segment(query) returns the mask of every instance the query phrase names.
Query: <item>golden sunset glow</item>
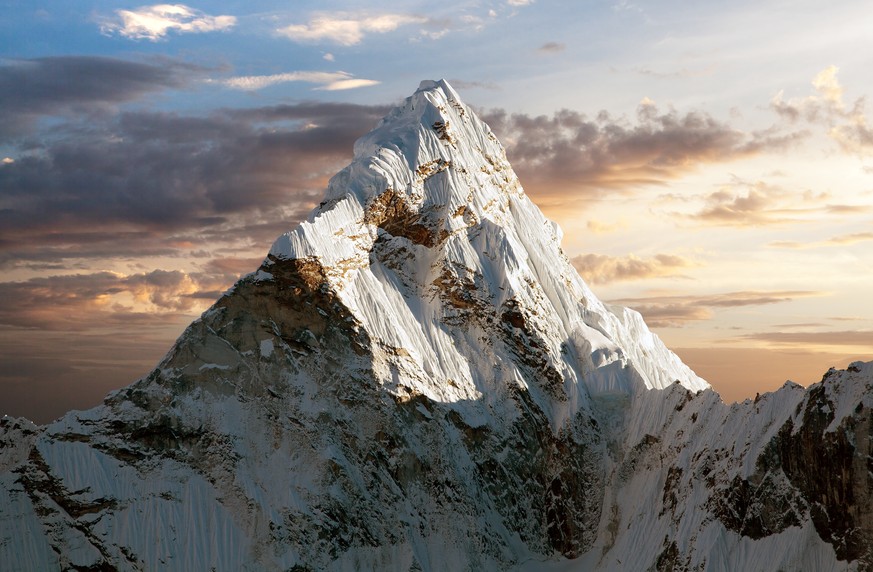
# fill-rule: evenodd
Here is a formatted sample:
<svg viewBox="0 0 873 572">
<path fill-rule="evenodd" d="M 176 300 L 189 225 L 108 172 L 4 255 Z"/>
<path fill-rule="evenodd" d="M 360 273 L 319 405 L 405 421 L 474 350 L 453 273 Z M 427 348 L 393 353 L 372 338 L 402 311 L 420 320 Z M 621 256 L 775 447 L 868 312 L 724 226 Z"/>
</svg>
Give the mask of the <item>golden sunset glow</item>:
<svg viewBox="0 0 873 572">
<path fill-rule="evenodd" d="M 799 6 L 605 2 L 587 6 L 515 1 L 457 4 L 402 3 L 389 11 L 304 2 L 247 13 L 242 5 L 148 6 L 99 2 L 87 11 L 59 1 L 20 10 L 6 6 L 0 89 L 6 95 L 0 113 L 0 380 L 5 412 L 43 420 L 97 403 L 108 390 L 128 384 L 151 369 L 179 333 L 240 276 L 256 269 L 275 238 L 295 225 L 320 201 L 329 178 L 351 160 L 353 143 L 423 79 L 446 77 L 497 133 L 527 193 L 564 231 L 563 250 L 602 301 L 637 308 L 663 340 L 730 402 L 772 389 L 789 379 L 807 385 L 828 369 L 873 355 L 873 116 L 865 105 L 873 93 L 868 6 L 860 2 Z"/>
</svg>

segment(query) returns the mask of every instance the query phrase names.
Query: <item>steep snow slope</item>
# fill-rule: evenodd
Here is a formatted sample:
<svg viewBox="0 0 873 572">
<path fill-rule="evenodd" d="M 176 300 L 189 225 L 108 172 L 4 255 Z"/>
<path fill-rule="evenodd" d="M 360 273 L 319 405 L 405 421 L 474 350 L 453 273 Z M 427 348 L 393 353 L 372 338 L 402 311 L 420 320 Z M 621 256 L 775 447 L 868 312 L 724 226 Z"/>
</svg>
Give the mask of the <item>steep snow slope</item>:
<svg viewBox="0 0 873 572">
<path fill-rule="evenodd" d="M 496 309 L 511 328 L 536 330 L 543 342 L 536 358 L 553 371 L 551 391 L 569 396 L 569 406 L 553 413 L 556 427 L 585 399 L 580 382 L 592 391 L 631 390 L 638 381 L 646 388 L 663 388 L 677 380 L 693 391 L 709 388 L 648 330 L 637 313 L 623 308 L 614 313 L 596 299 L 560 251 L 560 231 L 526 197 L 494 134 L 466 107 L 448 83 L 425 81 L 414 95 L 385 118 L 380 126 L 356 142 L 354 162 L 331 180 L 324 203 L 301 225 L 275 242 L 265 269 L 275 260 L 316 259 L 322 266 L 328 283 L 374 341 L 409 352 L 408 373 L 400 382 L 436 401 L 479 398 L 494 375 L 492 363 L 475 363 L 483 342 L 452 324 L 468 316 L 480 319 Z M 454 387 L 433 382 L 452 378 Z M 634 373 L 619 371 L 629 364 Z"/>
<path fill-rule="evenodd" d="M 845 371 L 830 370 L 821 382 L 805 389 L 789 382 L 778 391 L 726 407 L 712 392 L 693 394 L 677 387 L 636 401 L 628 410 L 621 453 L 611 457 L 613 464 L 598 540 L 582 561 L 602 570 L 636 570 L 654 567 L 660 570 L 873 570 L 873 463 L 873 409 L 873 363 L 855 363 Z"/>
<path fill-rule="evenodd" d="M 87 412 L 73 412 L 43 429 L 21 420 L 4 419 L 0 441 L 0 560 L 14 570 L 92 568 L 192 570 L 472 570 L 541 569 L 547 565 L 577 569 L 832 569 L 840 559 L 860 569 L 870 563 L 870 513 L 856 499 L 869 499 L 870 365 L 830 375 L 819 389 L 786 388 L 757 402 L 728 407 L 649 331 L 636 311 L 604 306 L 580 279 L 560 250 L 560 231 L 527 199 L 496 138 L 445 82 L 427 82 L 356 144 L 354 162 L 331 180 L 324 202 L 302 224 L 276 241 L 259 270 L 244 278 L 189 327 L 154 372 Z M 816 466 L 843 466 L 840 478 L 821 477 Z"/>
</svg>

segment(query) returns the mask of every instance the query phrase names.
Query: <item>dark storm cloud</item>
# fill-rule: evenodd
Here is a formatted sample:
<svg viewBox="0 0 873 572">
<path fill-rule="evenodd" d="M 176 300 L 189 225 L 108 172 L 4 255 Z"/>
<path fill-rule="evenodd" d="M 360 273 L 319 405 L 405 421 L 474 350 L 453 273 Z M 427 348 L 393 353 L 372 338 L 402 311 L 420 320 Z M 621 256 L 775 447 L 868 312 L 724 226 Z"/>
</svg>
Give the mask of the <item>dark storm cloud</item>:
<svg viewBox="0 0 873 572">
<path fill-rule="evenodd" d="M 206 70 L 192 65 L 166 59 L 150 62 L 136 62 L 97 56 L 60 56 L 21 60 L 0 60 L 0 136 L 20 135 L 28 130 L 39 116 L 46 115 L 54 116 L 92 113 L 107 110 L 118 104 L 138 99 L 147 93 L 181 87 Z"/>
<path fill-rule="evenodd" d="M 0 166 L 0 264 L 63 255 L 71 258 L 115 251 L 117 255 L 167 254 L 187 242 L 195 243 L 244 228 L 244 235 L 273 240 L 277 227 L 285 231 L 320 199 L 328 179 L 351 159 L 354 140 L 374 126 L 384 113 L 385 107 L 303 103 L 242 110 L 227 110 L 200 117 L 151 112 L 129 112 L 86 123 L 70 122 L 57 128 L 36 148 Z"/>
<path fill-rule="evenodd" d="M 684 174 L 702 164 L 727 161 L 764 152 L 783 149 L 806 136 L 804 132 L 783 133 L 774 129 L 750 133 L 739 131 L 705 113 L 694 111 L 682 114 L 674 110 L 662 113 L 650 101 L 639 105 L 636 122 L 601 112 L 594 118 L 569 110 L 561 110 L 550 117 L 509 114 L 502 110 L 493 110 L 485 114 L 485 119 L 507 147 L 507 155 L 525 186 L 535 194 L 543 196 L 574 196 L 573 192 L 589 197 L 597 197 L 607 190 L 626 190 L 646 184 L 663 184 Z"/>
</svg>

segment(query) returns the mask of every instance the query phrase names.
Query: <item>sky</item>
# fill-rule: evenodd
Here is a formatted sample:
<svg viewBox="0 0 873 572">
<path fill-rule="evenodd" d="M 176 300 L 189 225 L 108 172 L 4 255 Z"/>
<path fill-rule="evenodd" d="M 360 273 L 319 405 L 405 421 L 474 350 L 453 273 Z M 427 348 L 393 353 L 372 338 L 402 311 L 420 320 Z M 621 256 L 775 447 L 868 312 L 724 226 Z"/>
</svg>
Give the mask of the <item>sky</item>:
<svg viewBox="0 0 873 572">
<path fill-rule="evenodd" d="M 23 415 L 39 422 L 98 404 L 108 391 L 131 383 L 154 367 L 183 329 L 240 276 L 256 269 L 276 237 L 293 227 L 320 201 L 329 178 L 351 160 L 353 142 L 426 79 L 446 78 L 494 129 L 530 198 L 564 229 L 563 250 L 602 300 L 638 309 L 658 335 L 730 403 L 778 388 L 788 379 L 805 385 L 819 380 L 828 368 L 873 358 L 873 116 L 866 104 L 873 91 L 873 11 L 868 2 L 754 1 L 733 2 L 485 0 L 381 3 L 349 0 L 312 2 L 234 1 L 165 5 L 117 1 L 0 0 L 0 414 Z"/>
</svg>

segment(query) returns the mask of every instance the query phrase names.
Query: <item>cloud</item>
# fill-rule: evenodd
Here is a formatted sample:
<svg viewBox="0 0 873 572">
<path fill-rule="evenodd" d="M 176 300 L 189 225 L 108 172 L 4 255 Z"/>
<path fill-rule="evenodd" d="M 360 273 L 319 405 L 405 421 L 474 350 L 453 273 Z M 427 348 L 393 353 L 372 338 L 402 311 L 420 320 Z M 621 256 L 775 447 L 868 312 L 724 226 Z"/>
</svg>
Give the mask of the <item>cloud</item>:
<svg viewBox="0 0 873 572">
<path fill-rule="evenodd" d="M 571 110 L 561 110 L 551 117 L 508 114 L 502 110 L 493 110 L 484 114 L 486 120 L 506 146 L 508 157 L 531 194 L 548 197 L 559 191 L 558 198 L 563 200 L 580 197 L 597 198 L 611 190 L 631 190 L 646 185 L 660 185 L 683 175 L 703 164 L 723 162 L 767 152 L 785 149 L 804 137 L 803 133 L 782 133 L 775 130 L 748 133 L 737 130 L 705 113 L 694 111 L 682 114 L 674 110 L 662 112 L 648 99 L 638 107 L 636 121 L 613 117 L 603 110 L 593 118 Z"/>
<path fill-rule="evenodd" d="M 649 304 L 641 302 L 637 302 L 627 305 L 642 314 L 648 326 L 653 328 L 680 327 L 689 322 L 708 320 L 713 317 L 713 313 L 709 308 L 691 305 L 683 301 Z"/>
<path fill-rule="evenodd" d="M 242 109 L 224 109 L 205 116 L 137 111 L 59 123 L 44 139 L 34 136 L 39 152 L 14 152 L 15 162 L 0 166 L 0 267 L 35 265 L 75 259 L 127 256 L 170 255 L 212 244 L 265 244 L 295 224 L 322 198 L 328 179 L 351 160 L 354 140 L 377 124 L 387 111 L 388 107 L 304 102 L 298 104 Z"/>
<path fill-rule="evenodd" d="M 691 217 L 695 219 L 711 223 L 747 226 L 786 222 L 781 218 L 774 215 L 773 211 L 778 199 L 786 194 L 779 189 L 770 186 L 763 182 L 759 181 L 751 184 L 726 186 L 710 194 L 705 197 L 706 206 Z"/>
<path fill-rule="evenodd" d="M 379 84 L 380 82 L 376 80 L 350 78 L 336 81 L 318 88 L 318 89 L 328 91 L 337 91 L 355 89 L 362 87 L 367 87 Z"/>
<path fill-rule="evenodd" d="M 677 270 L 694 266 L 693 262 L 680 256 L 665 254 L 659 254 L 647 259 L 641 259 L 632 254 L 627 256 L 617 257 L 595 254 L 586 254 L 573 257 L 571 262 L 583 278 L 591 284 L 603 284 L 620 281 L 647 279 L 659 277 L 671 276 L 675 277 Z"/>
<path fill-rule="evenodd" d="M 847 105 L 843 98 L 844 90 L 837 77 L 838 67 L 831 65 L 816 75 L 812 82 L 815 94 L 802 98 L 784 99 L 784 90 L 777 93 L 770 102 L 771 108 L 782 117 L 792 122 L 803 121 L 823 125 L 827 130 L 828 134 L 846 152 L 865 154 L 873 152 L 873 129 L 867 123 L 865 104 L 866 100 L 862 97 L 855 100 L 853 104 Z"/>
<path fill-rule="evenodd" d="M 204 276 L 198 277 L 179 271 L 154 270 L 147 273 L 124 275 L 112 272 L 103 272 L 35 278 L 21 282 L 0 282 L 0 297 L 5 301 L 0 310 L 0 326 L 11 326 L 21 328 L 38 328 L 44 330 L 87 330 L 95 323 L 106 323 L 109 319 L 122 320 L 129 315 L 142 312 L 156 315 L 154 319 L 161 319 L 159 314 L 173 314 L 192 311 L 197 303 L 193 296 L 201 289 L 215 286 Z"/>
<path fill-rule="evenodd" d="M 499 85 L 493 82 L 471 81 L 456 79 L 451 79 L 450 82 L 453 87 L 460 90 L 482 89 L 495 91 L 501 89 Z"/>
<path fill-rule="evenodd" d="M 775 225 L 820 220 L 823 214 L 863 213 L 871 207 L 864 205 L 834 205 L 827 202 L 831 197 L 829 193 L 819 193 L 791 190 L 762 181 L 749 181 L 733 176 L 731 183 L 720 186 L 716 191 L 702 195 L 679 197 L 666 195 L 661 197 L 664 201 L 694 202 L 703 204 L 696 211 L 670 214 L 711 225 L 719 225 L 743 227 Z"/>
<path fill-rule="evenodd" d="M 256 270 L 264 257 L 219 257 L 197 261 L 197 257 L 191 257 L 188 271 L 155 269 L 144 272 L 126 274 L 106 271 L 44 276 L 22 281 L 0 282 L 0 298 L 5 302 L 0 307 L 0 328 L 48 331 L 93 331 L 107 326 L 130 327 L 138 326 L 161 327 L 163 322 L 187 316 L 188 321 L 201 312 L 242 276 Z"/>
<path fill-rule="evenodd" d="M 351 89 L 380 84 L 377 80 L 358 79 L 345 72 L 328 72 L 297 71 L 279 74 L 255 76 L 240 76 L 223 80 L 219 82 L 230 88 L 248 91 L 254 91 L 280 83 L 295 82 L 303 82 L 319 84 L 321 90 L 332 91 Z"/>
<path fill-rule="evenodd" d="M 831 245 L 848 245 L 873 240 L 873 232 L 860 232 L 858 233 L 854 233 L 836 236 L 826 241 L 826 244 Z"/>
<path fill-rule="evenodd" d="M 788 302 L 801 298 L 824 296 L 825 292 L 813 291 L 775 290 L 777 291 L 742 291 L 696 296 L 660 296 L 614 300 L 613 302 L 630 307 L 640 312 L 651 327 L 680 327 L 688 322 L 706 320 L 713 318 L 715 309 L 765 305 Z"/>
<path fill-rule="evenodd" d="M 534 0 L 507 0 L 507 4 L 515 7 L 526 6 L 530 5 L 534 3 Z"/>
<path fill-rule="evenodd" d="M 344 12 L 314 14 L 307 24 L 293 24 L 276 30 L 279 34 L 297 42 L 329 42 L 347 46 L 359 44 L 368 33 L 384 34 L 393 31 L 402 26 L 413 24 L 424 24 L 429 20 L 425 17 L 407 14 L 388 13 L 377 15 L 360 14 Z"/>
<path fill-rule="evenodd" d="M 589 220 L 586 224 L 587 229 L 595 234 L 606 234 L 618 231 L 627 227 L 627 225 L 623 220 L 615 223 L 609 224 L 596 220 Z"/>
<path fill-rule="evenodd" d="M 552 41 L 545 43 L 536 50 L 541 53 L 558 53 L 564 51 L 566 47 L 565 44 L 557 42 Z"/>
<path fill-rule="evenodd" d="M 158 270 L 128 274 L 97 272 L 58 275 L 18 282 L 0 282 L 0 391 L 4 397 L 2 413 L 25 416 L 37 422 L 45 423 L 73 408 L 82 409 L 96 406 L 108 391 L 128 384 L 154 367 L 180 333 L 200 311 L 210 304 L 239 276 L 257 268 L 262 258 L 216 257 L 199 263 L 189 263 L 192 271 Z"/>
<path fill-rule="evenodd" d="M 644 67 L 637 67 L 632 70 L 641 75 L 662 79 L 689 78 L 712 75 L 717 68 L 717 65 L 711 64 L 705 68 L 690 70 L 684 67 L 678 70 L 662 71 L 654 70 Z"/>
<path fill-rule="evenodd" d="M 873 241 L 873 232 L 861 232 L 835 236 L 823 241 L 800 242 L 792 241 L 773 241 L 767 245 L 774 248 L 799 249 L 836 246 L 846 246 L 869 241 Z"/>
<path fill-rule="evenodd" d="M 88 56 L 62 56 L 20 60 L 3 60 L 0 64 L 0 93 L 5 94 L 3 104 L 0 108 L 0 135 L 20 135 L 28 132 L 40 116 L 79 116 L 113 112 L 117 105 L 139 99 L 148 94 L 168 89 L 181 89 L 208 70 L 169 59 L 156 60 L 149 62 L 136 62 L 104 57 Z"/>
<path fill-rule="evenodd" d="M 643 9 L 639 6 L 626 0 L 620 0 L 611 6 L 615 12 L 630 12 L 643 13 Z"/>
<path fill-rule="evenodd" d="M 133 10 L 115 10 L 115 18 L 104 18 L 100 23 L 101 31 L 106 34 L 117 33 L 122 36 L 132 39 L 145 39 L 153 41 L 161 40 L 171 31 L 182 33 L 202 33 L 228 30 L 236 24 L 236 17 L 228 15 L 211 16 L 182 4 L 159 4 L 150 6 L 143 6 Z"/>
<path fill-rule="evenodd" d="M 258 268 L 264 257 L 251 258 L 229 257 L 212 258 L 208 262 L 208 268 L 214 276 L 215 274 L 234 279 L 251 272 Z"/>
<path fill-rule="evenodd" d="M 790 332 L 779 331 L 775 332 L 763 332 L 746 335 L 742 339 L 761 341 L 783 347 L 794 346 L 811 346 L 815 348 L 842 346 L 865 348 L 873 347 L 873 331 L 866 330 L 847 330 L 845 331 Z"/>
</svg>

